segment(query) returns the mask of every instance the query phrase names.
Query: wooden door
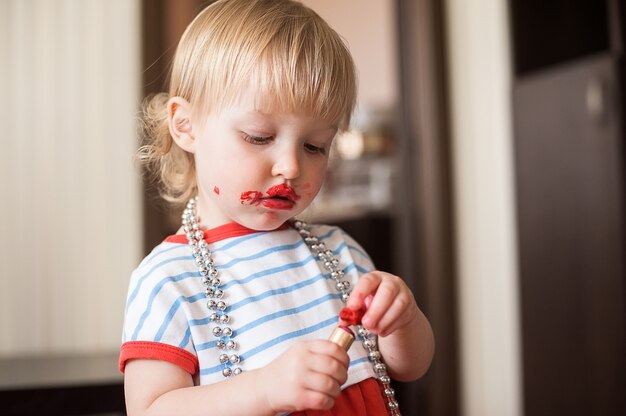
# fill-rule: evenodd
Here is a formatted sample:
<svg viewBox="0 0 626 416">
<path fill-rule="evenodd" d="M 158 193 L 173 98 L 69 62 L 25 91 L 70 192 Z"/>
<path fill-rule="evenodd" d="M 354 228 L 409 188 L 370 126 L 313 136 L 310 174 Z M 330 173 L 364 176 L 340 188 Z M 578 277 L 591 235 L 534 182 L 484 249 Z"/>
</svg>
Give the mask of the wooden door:
<svg viewBox="0 0 626 416">
<path fill-rule="evenodd" d="M 624 250 L 624 142 L 619 91 L 621 73 L 618 62 L 612 54 L 606 53 L 581 59 L 518 77 L 514 89 L 514 120 L 519 228 L 520 275 L 525 411 L 526 415 L 622 415 L 626 408 L 626 350 L 625 343 L 626 321 Z"/>
</svg>

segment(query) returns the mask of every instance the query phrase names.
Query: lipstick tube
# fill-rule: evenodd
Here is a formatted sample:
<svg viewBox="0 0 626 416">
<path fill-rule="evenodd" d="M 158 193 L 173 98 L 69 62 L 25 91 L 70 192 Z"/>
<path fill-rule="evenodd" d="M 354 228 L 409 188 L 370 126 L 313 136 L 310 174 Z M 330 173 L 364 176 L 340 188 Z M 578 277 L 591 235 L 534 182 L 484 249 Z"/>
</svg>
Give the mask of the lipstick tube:
<svg viewBox="0 0 626 416">
<path fill-rule="evenodd" d="M 352 330 L 346 326 L 340 325 L 333 331 L 328 340 L 338 345 L 347 351 L 353 343 L 355 336 Z"/>
</svg>

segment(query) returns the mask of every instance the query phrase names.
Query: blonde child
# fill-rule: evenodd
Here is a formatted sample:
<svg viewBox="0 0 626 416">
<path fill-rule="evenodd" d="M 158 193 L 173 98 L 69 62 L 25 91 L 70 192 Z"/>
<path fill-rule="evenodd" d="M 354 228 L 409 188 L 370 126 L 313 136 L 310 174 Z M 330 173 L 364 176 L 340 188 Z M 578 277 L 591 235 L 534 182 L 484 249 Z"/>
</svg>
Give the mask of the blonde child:
<svg viewBox="0 0 626 416">
<path fill-rule="evenodd" d="M 369 257 L 356 242 L 335 226 L 309 226 L 293 219 L 311 203 L 322 185 L 331 144 L 336 133 L 348 126 L 356 95 L 355 70 L 349 53 L 338 35 L 314 12 L 292 0 L 221 0 L 204 9 L 188 27 L 179 44 L 172 68 L 169 94 L 156 95 L 145 108 L 148 141 L 139 156 L 161 181 L 163 196 L 172 203 L 187 203 L 179 233 L 168 238 L 148 255 L 131 276 L 119 368 L 124 372 L 128 415 L 270 415 L 286 413 L 316 415 L 366 415 L 399 414 L 388 379 L 413 380 L 427 372 L 435 346 L 430 326 L 401 278 L 374 269 Z M 344 304 L 355 310 L 367 308 L 358 331 L 361 342 L 355 342 L 348 352 L 328 340 Z"/>
</svg>

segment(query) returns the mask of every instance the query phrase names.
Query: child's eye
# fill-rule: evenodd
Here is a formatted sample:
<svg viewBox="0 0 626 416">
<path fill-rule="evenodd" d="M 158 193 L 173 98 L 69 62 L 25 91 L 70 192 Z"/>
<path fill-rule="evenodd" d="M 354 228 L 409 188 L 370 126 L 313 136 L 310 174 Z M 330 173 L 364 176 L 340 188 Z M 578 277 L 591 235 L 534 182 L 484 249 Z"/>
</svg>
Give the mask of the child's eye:
<svg viewBox="0 0 626 416">
<path fill-rule="evenodd" d="M 310 153 L 315 153 L 326 154 L 326 151 L 325 147 L 316 146 L 312 144 L 306 142 L 304 146 L 306 151 Z"/>
<path fill-rule="evenodd" d="M 257 145 L 263 145 L 269 143 L 273 139 L 272 136 L 255 136 L 244 133 L 243 132 L 243 137 L 246 142 Z"/>
</svg>

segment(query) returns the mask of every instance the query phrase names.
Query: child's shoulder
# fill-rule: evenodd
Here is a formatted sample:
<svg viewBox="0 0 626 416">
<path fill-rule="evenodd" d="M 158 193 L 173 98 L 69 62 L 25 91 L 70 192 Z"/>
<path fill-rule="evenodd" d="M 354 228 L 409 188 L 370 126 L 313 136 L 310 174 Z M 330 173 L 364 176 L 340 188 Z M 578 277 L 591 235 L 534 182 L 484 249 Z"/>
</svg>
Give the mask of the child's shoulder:
<svg viewBox="0 0 626 416">
<path fill-rule="evenodd" d="M 169 242 L 166 240 L 159 244 L 144 258 L 133 272 L 133 277 L 138 278 L 146 278 L 146 276 L 156 276 L 164 274 L 170 275 L 184 272 L 188 267 L 187 263 L 193 260 L 190 250 L 188 245 L 176 242 Z"/>
</svg>

